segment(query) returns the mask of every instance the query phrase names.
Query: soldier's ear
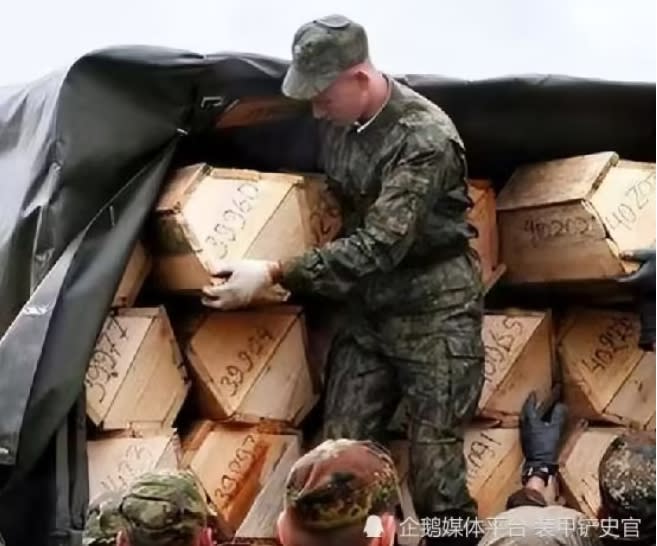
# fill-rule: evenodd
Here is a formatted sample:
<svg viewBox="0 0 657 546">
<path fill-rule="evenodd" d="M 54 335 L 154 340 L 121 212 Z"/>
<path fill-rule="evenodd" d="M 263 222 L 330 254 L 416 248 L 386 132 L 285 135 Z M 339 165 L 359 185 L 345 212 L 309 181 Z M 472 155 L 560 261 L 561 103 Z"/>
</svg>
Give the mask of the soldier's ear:
<svg viewBox="0 0 657 546">
<path fill-rule="evenodd" d="M 212 531 L 212 529 L 208 528 L 204 528 L 201 532 L 199 539 L 199 546 L 214 546 Z"/>
<path fill-rule="evenodd" d="M 116 542 L 116 546 L 130 546 L 130 544 L 129 540 L 125 531 L 122 530 L 117 533 Z"/>
<path fill-rule="evenodd" d="M 383 533 L 380 539 L 380 544 L 383 546 L 391 546 L 395 544 L 395 538 L 397 530 L 396 519 L 394 515 L 390 513 L 386 513 L 381 516 L 381 521 L 383 529 Z"/>
</svg>

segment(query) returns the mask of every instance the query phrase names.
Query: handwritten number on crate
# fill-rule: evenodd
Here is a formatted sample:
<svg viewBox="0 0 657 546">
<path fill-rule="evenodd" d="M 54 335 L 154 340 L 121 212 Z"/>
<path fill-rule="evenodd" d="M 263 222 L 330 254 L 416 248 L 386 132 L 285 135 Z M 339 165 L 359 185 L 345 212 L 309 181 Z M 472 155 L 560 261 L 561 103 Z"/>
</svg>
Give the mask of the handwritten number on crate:
<svg viewBox="0 0 657 546">
<path fill-rule="evenodd" d="M 237 492 L 238 486 L 238 482 L 244 477 L 255 460 L 255 455 L 256 439 L 251 435 L 247 435 L 243 441 L 241 447 L 237 448 L 234 457 L 228 464 L 228 469 L 229 473 L 222 475 L 219 485 L 214 492 L 215 499 L 219 499 L 222 503 L 226 504 L 230 502 Z"/>
<path fill-rule="evenodd" d="M 259 326 L 255 331 L 255 333 L 247 338 L 247 349 L 238 351 L 237 354 L 237 363 L 226 367 L 226 372 L 219 380 L 220 385 L 227 387 L 228 391 L 227 395 L 231 397 L 236 395 L 241 385 L 244 383 L 245 375 L 252 371 L 255 365 L 255 359 L 263 354 L 267 346 L 274 341 L 274 335 L 267 329 Z"/>
<path fill-rule="evenodd" d="M 260 192 L 257 183 L 247 182 L 242 184 L 237 188 L 236 193 L 231 199 L 231 207 L 224 210 L 220 213 L 221 222 L 216 223 L 212 229 L 213 234 L 207 236 L 205 242 L 215 248 L 219 259 L 224 259 L 228 254 L 230 244 L 237 242 L 238 234 L 246 227 L 248 213 L 252 211 L 254 207 L 254 202 Z"/>
<path fill-rule="evenodd" d="M 626 317 L 614 317 L 604 331 L 597 336 L 595 345 L 592 354 L 587 358 L 581 359 L 584 366 L 592 372 L 603 371 L 611 364 L 615 356 L 620 352 L 631 348 L 631 341 L 636 334 L 635 327 L 632 321 Z"/>
</svg>

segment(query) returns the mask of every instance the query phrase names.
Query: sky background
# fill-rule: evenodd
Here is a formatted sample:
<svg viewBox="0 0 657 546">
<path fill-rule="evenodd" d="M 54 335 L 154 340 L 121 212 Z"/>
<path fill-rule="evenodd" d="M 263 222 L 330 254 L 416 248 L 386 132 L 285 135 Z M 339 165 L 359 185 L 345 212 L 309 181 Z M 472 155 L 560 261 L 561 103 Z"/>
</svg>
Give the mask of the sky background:
<svg viewBox="0 0 657 546">
<path fill-rule="evenodd" d="M 27 81 L 69 64 L 88 51 L 112 45 L 141 44 L 169 46 L 201 53 L 245 51 L 289 59 L 292 35 L 299 25 L 316 17 L 332 13 L 342 13 L 364 24 L 368 30 L 372 59 L 382 69 L 392 73 L 423 73 L 473 79 L 532 73 L 573 75 L 606 79 L 655 82 L 656 76 L 656 0 L 258 0 L 115 0 L 111 2 L 92 0 L 0 0 L 2 19 L 0 37 L 0 86 Z"/>
</svg>

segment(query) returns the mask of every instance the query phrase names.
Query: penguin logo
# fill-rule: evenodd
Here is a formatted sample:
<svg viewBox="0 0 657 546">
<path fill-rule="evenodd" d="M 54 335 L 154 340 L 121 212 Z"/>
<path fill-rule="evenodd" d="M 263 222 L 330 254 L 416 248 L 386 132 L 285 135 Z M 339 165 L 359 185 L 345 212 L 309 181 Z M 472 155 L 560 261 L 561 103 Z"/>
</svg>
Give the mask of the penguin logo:
<svg viewBox="0 0 657 546">
<path fill-rule="evenodd" d="M 382 521 L 380 517 L 376 515 L 370 515 L 367 519 L 365 524 L 364 533 L 366 536 L 366 538 L 380 538 L 383 533 L 383 526 Z"/>
</svg>

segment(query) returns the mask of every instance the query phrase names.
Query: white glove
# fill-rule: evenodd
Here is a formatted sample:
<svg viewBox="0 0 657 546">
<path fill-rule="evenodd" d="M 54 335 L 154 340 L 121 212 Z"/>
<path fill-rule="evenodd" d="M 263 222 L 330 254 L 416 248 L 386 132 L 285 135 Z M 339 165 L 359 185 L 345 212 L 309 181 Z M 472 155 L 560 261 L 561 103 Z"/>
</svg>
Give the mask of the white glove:
<svg viewBox="0 0 657 546">
<path fill-rule="evenodd" d="M 209 307 L 222 310 L 236 309 L 248 306 L 258 293 L 274 284 L 274 276 L 279 267 L 277 262 L 261 260 L 241 260 L 221 263 L 213 273 L 214 276 L 228 276 L 227 280 L 220 285 L 203 287 L 203 291 L 206 297 L 202 297 L 202 303 Z"/>
</svg>

